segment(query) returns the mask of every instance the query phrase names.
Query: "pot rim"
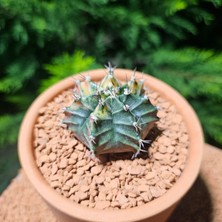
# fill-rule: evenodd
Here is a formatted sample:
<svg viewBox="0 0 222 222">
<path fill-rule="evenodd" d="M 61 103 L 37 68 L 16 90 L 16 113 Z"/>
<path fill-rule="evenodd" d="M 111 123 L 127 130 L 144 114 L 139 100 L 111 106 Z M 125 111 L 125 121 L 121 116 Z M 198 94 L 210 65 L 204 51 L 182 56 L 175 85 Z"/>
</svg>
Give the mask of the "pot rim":
<svg viewBox="0 0 222 222">
<path fill-rule="evenodd" d="M 146 204 L 136 207 L 127 209 L 115 210 L 108 209 L 104 210 L 95 209 L 83 206 L 79 204 L 75 203 L 59 194 L 49 185 L 42 175 L 35 161 L 33 145 L 33 127 L 38 116 L 38 110 L 62 91 L 74 86 L 73 82 L 70 77 L 63 80 L 52 86 L 39 96 L 32 104 L 28 110 L 23 120 L 20 130 L 18 142 L 18 147 L 20 162 L 28 178 L 39 193 L 45 200 L 47 202 L 58 210 L 78 219 L 88 221 L 113 221 L 113 217 L 117 221 L 136 221 L 151 217 L 171 207 L 181 199 L 191 187 L 198 175 L 200 168 L 203 152 L 203 147 L 204 143 L 202 129 L 199 121 L 193 109 L 189 104 L 175 89 L 158 79 L 149 75 L 136 72 L 136 77 L 145 79 L 144 85 L 153 90 L 158 92 L 165 98 L 175 105 L 178 111 L 183 117 L 188 133 L 190 140 L 188 156 L 186 165 L 180 177 L 174 185 L 162 196 Z M 99 81 L 105 74 L 105 69 L 97 69 L 81 73 L 81 75 L 89 75 L 93 81 Z M 122 69 L 115 69 L 115 75 L 120 81 L 124 81 L 127 74 L 128 78 L 133 72 L 132 70 Z M 75 75 L 75 77 L 79 77 L 80 75 Z"/>
</svg>

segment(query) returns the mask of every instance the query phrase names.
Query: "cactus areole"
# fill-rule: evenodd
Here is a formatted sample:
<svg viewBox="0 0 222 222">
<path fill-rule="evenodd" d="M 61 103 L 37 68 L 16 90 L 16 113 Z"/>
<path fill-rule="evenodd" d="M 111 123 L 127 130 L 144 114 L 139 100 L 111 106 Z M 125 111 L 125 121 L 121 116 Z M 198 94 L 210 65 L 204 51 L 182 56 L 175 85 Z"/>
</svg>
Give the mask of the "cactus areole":
<svg viewBox="0 0 222 222">
<path fill-rule="evenodd" d="M 98 156 L 102 154 L 114 153 L 133 152 L 132 158 L 136 158 L 139 153 L 144 151 L 144 144 L 152 142 L 145 139 L 157 120 L 157 107 L 151 104 L 151 103 L 143 88 L 144 79 L 137 80 L 134 72 L 130 80 L 122 84 L 116 79 L 114 74 L 115 68 L 109 63 L 107 67 L 107 75 L 98 83 L 91 81 L 90 77 L 85 76 L 84 81 L 77 80 L 76 85 L 73 91 L 74 102 L 68 107 L 64 108 L 65 116 L 63 122 L 69 130 L 73 131 L 78 140 L 85 144 L 90 150 L 93 155 Z"/>
</svg>

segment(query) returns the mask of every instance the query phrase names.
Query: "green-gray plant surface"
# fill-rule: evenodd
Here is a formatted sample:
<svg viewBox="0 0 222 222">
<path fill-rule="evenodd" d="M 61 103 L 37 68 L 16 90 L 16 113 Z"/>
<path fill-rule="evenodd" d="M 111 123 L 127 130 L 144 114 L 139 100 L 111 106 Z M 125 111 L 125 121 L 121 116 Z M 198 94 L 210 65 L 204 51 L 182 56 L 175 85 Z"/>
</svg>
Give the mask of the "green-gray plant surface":
<svg viewBox="0 0 222 222">
<path fill-rule="evenodd" d="M 155 124 L 158 119 L 157 115 L 157 107 L 152 105 L 143 88 L 144 79 L 137 80 L 135 75 L 136 71 L 135 70 L 130 80 L 123 84 L 118 81 L 114 74 L 114 66 L 113 68 L 109 62 L 109 66 L 106 66 L 107 70 L 107 74 L 99 84 L 92 82 L 89 76 L 85 76 L 85 81 L 76 80 L 76 86 L 73 91 L 74 102 L 69 106 L 64 109 L 66 116 L 62 123 L 67 124 L 68 129 L 74 132 L 76 137 L 86 145 L 90 149 L 91 153 L 97 156 L 102 154 L 113 153 L 133 152 L 134 153 L 132 158 L 136 157 L 139 153 L 144 151 L 144 143 L 150 143 L 151 141 L 146 139 L 146 137 Z"/>
</svg>

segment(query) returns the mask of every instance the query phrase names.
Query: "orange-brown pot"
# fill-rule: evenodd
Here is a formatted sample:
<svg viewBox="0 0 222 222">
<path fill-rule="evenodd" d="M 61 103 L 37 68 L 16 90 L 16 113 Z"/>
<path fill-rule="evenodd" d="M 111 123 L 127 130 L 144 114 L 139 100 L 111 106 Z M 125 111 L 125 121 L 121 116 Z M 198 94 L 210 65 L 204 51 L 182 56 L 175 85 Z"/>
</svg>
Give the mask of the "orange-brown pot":
<svg viewBox="0 0 222 222">
<path fill-rule="evenodd" d="M 118 222 L 123 221 L 127 222 L 132 221 L 161 222 L 166 221 L 182 197 L 183 197 L 193 184 L 199 173 L 203 149 L 203 136 L 201 127 L 197 117 L 192 108 L 182 96 L 168 85 L 157 79 L 148 75 L 143 75 L 137 71 L 137 78 L 145 78 L 145 85 L 157 92 L 164 98 L 176 106 L 177 110 L 182 116 L 187 129 L 190 142 L 188 149 L 188 158 L 183 172 L 181 176 L 172 188 L 164 195 L 144 205 L 128 209 L 114 210 L 102 210 L 89 208 L 72 202 L 72 201 L 58 194 L 48 183 L 43 177 L 36 163 L 35 159 L 33 143 L 33 134 L 34 125 L 38 116 L 38 110 L 45 105 L 62 91 L 67 89 L 73 87 L 73 83 L 70 78 L 66 78 L 50 88 L 42 94 L 33 102 L 26 115 L 21 126 L 18 145 L 19 147 L 19 155 L 22 166 L 29 180 L 48 205 L 58 219 L 63 222 L 67 221 L 91 221 Z M 104 77 L 105 73 L 104 69 L 100 69 L 82 73 L 90 76 L 93 81 L 99 81 Z M 127 75 L 129 79 L 133 72 L 132 70 L 116 69 L 115 74 L 119 80 L 124 81 Z"/>
</svg>

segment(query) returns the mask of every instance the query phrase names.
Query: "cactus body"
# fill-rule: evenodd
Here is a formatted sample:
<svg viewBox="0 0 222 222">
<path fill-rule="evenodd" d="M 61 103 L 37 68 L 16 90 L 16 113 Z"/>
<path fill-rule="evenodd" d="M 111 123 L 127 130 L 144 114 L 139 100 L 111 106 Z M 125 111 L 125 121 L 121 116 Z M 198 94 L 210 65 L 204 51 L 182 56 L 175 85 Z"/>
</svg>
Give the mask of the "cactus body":
<svg viewBox="0 0 222 222">
<path fill-rule="evenodd" d="M 143 80 L 137 81 L 135 77 L 135 72 L 130 81 L 122 84 L 114 77 L 114 68 L 109 64 L 107 68 L 107 74 L 99 84 L 92 82 L 89 77 L 85 77 L 85 81 L 81 81 L 77 80 L 76 87 L 73 92 L 74 102 L 68 107 L 64 109 L 66 116 L 63 122 L 70 130 L 74 132 L 75 136 L 89 148 L 91 152 L 97 156 L 103 154 L 110 153 L 129 152 L 133 152 L 135 158 L 142 150 L 143 152 L 144 143 L 150 143 L 145 138 L 154 125 L 158 118 L 156 115 L 158 108 L 152 105 L 146 95 L 144 95 L 143 84 Z"/>
</svg>

